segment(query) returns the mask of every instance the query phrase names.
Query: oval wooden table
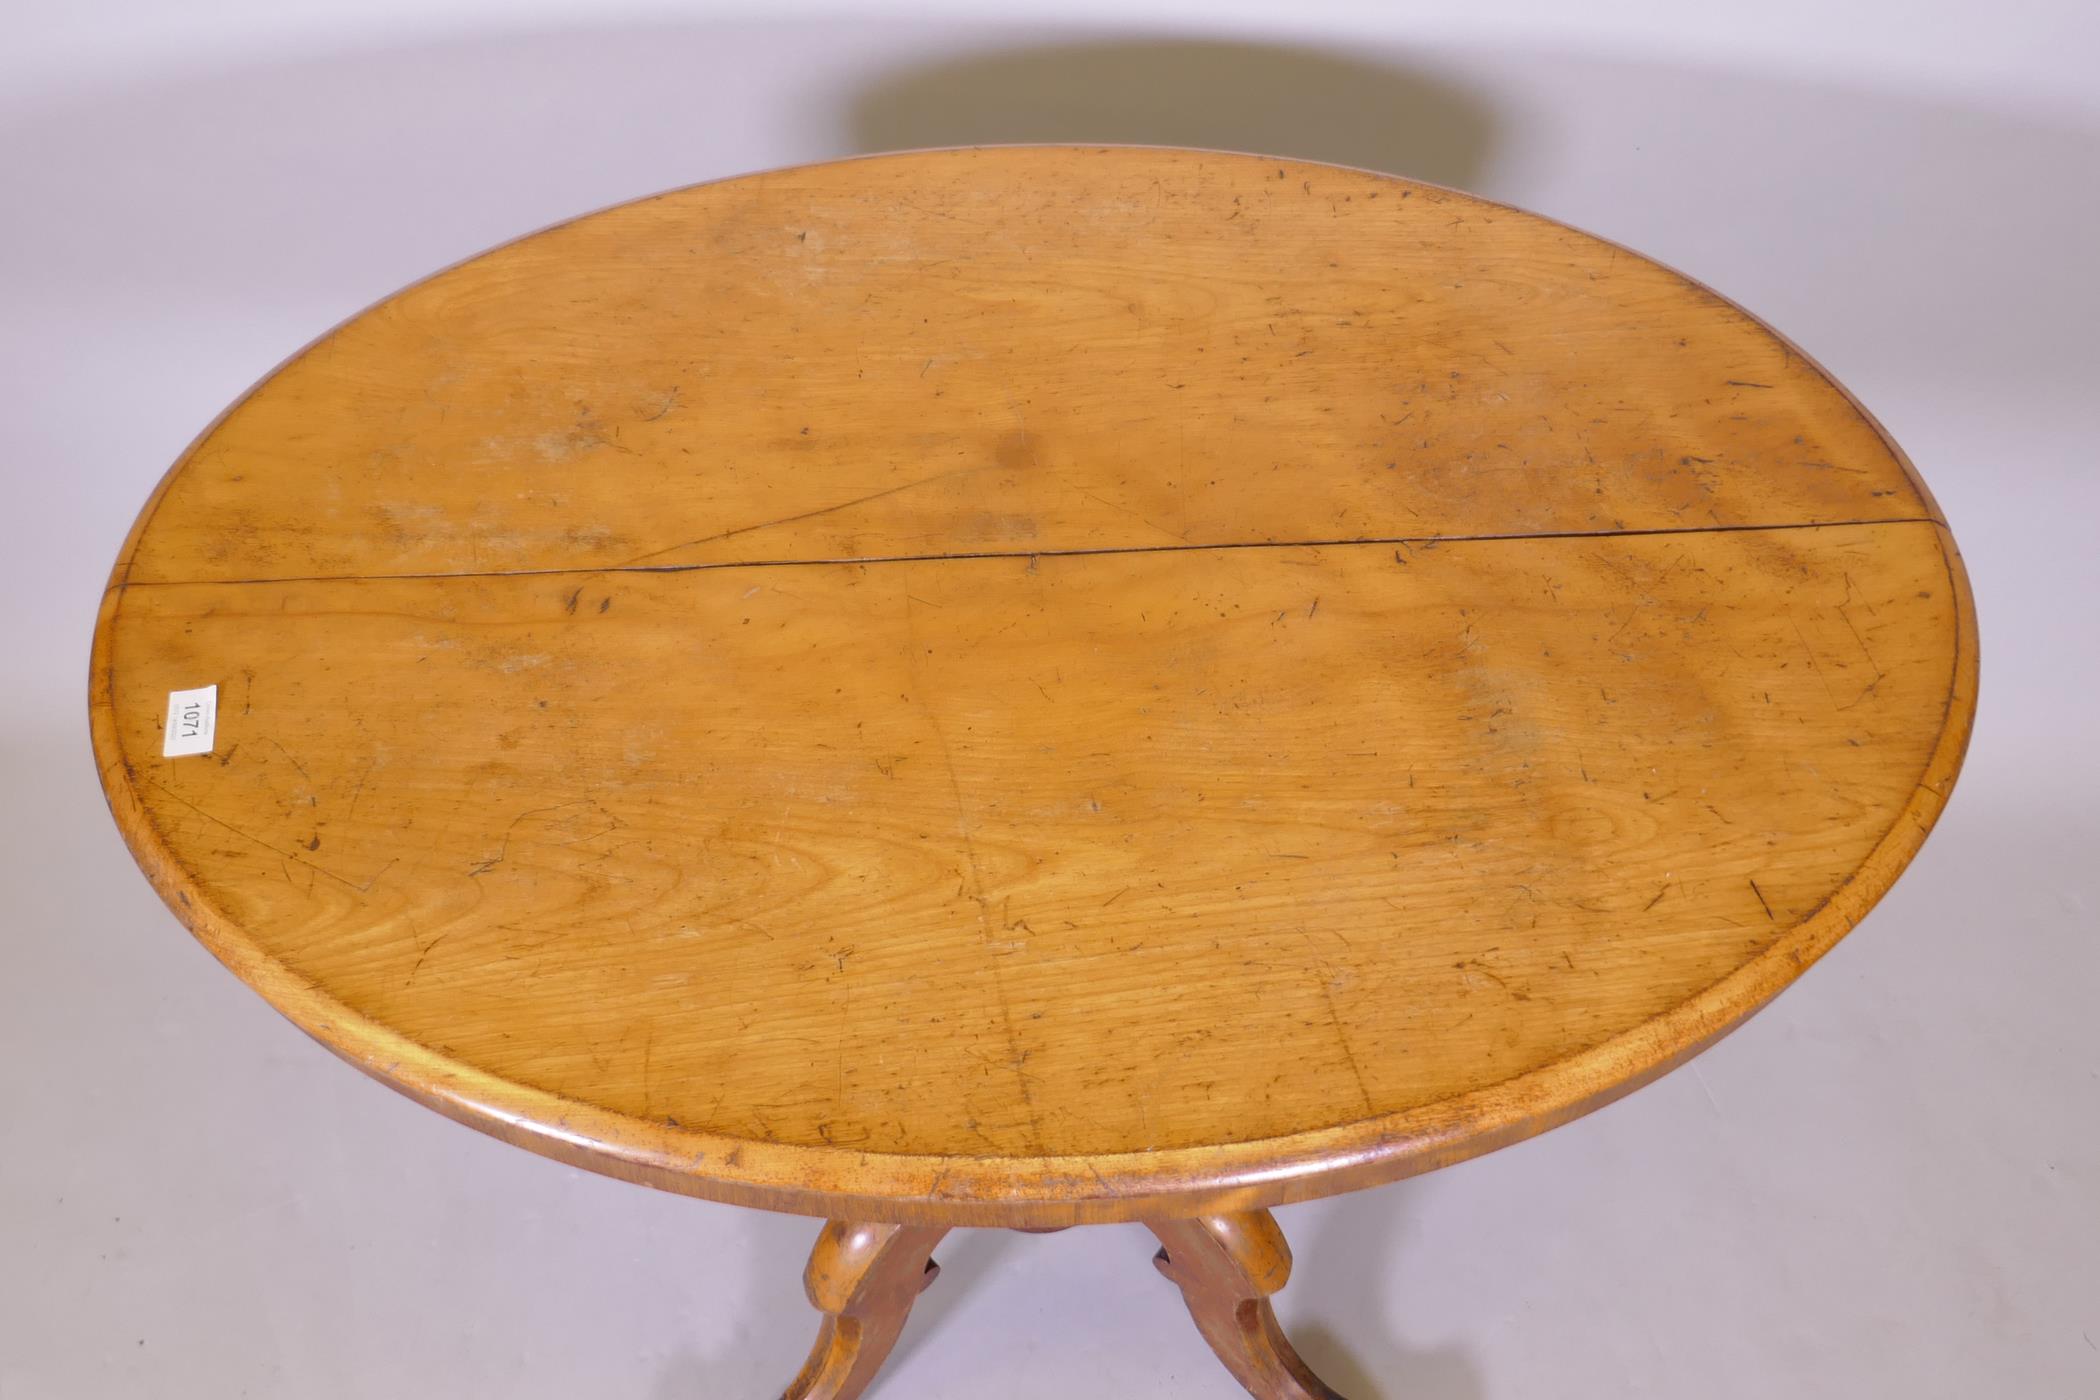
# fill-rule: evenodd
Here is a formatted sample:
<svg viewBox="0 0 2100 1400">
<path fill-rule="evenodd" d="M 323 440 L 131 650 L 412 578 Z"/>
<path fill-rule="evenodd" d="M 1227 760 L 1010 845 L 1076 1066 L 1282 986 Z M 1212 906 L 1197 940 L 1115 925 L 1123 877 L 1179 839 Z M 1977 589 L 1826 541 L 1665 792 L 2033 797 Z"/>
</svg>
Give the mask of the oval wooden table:
<svg viewBox="0 0 2100 1400">
<path fill-rule="evenodd" d="M 792 1396 L 855 1395 L 883 1360 L 948 1228 L 1142 1221 L 1219 1358 L 1258 1396 L 1331 1395 L 1292 1353 L 1267 1302 L 1290 1266 L 1268 1206 L 1383 1183 L 1514 1142 L 1622 1095 L 1701 1049 L 1783 988 L 1864 914 L 1917 850 L 1956 777 L 1976 698 L 1976 630 L 1960 560 L 1939 512 L 1898 449 L 1830 377 L 1744 310 L 1646 259 L 1548 221 L 1436 187 L 1324 165 L 1176 150 L 1017 148 L 888 156 L 753 176 L 650 198 L 541 232 L 421 282 L 322 338 L 230 410 L 170 471 L 124 546 L 102 606 L 91 675 L 93 736 L 116 821 L 155 887 L 208 948 L 296 1024 L 358 1067 L 453 1118 L 557 1159 L 676 1192 L 828 1217 L 806 1275 L 823 1331 Z"/>
</svg>

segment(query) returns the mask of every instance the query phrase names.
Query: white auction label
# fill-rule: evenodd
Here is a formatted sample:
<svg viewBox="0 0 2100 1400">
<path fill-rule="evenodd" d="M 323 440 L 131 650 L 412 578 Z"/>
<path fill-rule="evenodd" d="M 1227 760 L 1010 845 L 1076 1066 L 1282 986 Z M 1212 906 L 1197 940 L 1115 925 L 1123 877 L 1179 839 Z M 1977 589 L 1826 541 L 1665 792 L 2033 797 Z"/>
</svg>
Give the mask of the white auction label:
<svg viewBox="0 0 2100 1400">
<path fill-rule="evenodd" d="M 215 684 L 201 688 L 171 691 L 169 695 L 163 754 L 167 757 L 210 754 L 215 742 L 217 688 Z"/>
</svg>

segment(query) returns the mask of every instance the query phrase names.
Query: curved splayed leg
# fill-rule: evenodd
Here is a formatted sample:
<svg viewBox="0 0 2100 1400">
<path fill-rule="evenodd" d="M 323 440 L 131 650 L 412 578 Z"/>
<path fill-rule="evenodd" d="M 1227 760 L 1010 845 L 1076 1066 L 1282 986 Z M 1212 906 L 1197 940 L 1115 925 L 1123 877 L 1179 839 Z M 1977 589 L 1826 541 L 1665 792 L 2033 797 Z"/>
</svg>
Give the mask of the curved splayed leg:
<svg viewBox="0 0 2100 1400">
<path fill-rule="evenodd" d="M 1192 1318 L 1220 1361 L 1257 1400 L 1342 1400 L 1338 1393 L 1321 1381 L 1299 1357 L 1281 1329 L 1269 1299 L 1288 1282 L 1292 1256 L 1279 1226 L 1266 1209 L 1147 1224 L 1163 1246 L 1154 1259 L 1159 1271 L 1180 1288 Z"/>
<path fill-rule="evenodd" d="M 813 1305 L 825 1315 L 811 1354 L 782 1400 L 853 1400 L 865 1391 L 895 1344 L 917 1296 L 939 1273 L 930 1253 L 948 1229 L 941 1227 L 862 1224 L 833 1220 L 824 1225 L 805 1271 L 805 1289 Z"/>
</svg>

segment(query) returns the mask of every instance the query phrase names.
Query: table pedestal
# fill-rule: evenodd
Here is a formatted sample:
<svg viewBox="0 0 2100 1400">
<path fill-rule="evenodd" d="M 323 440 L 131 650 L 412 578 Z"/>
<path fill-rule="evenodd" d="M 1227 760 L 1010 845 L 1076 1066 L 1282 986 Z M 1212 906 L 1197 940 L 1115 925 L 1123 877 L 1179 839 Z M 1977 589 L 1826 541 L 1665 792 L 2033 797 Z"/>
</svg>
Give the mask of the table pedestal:
<svg viewBox="0 0 2100 1400">
<path fill-rule="evenodd" d="M 1292 1258 L 1281 1230 L 1268 1210 L 1256 1210 L 1146 1223 L 1162 1244 L 1154 1261 L 1161 1273 L 1180 1288 L 1192 1318 L 1224 1366 L 1257 1400 L 1342 1400 L 1302 1362 L 1283 1332 L 1269 1300 L 1288 1280 Z M 783 1400 L 850 1400 L 864 1393 L 896 1341 L 917 1295 L 939 1274 L 931 1252 L 950 1227 L 855 1223 L 833 1220 L 822 1229 L 805 1272 L 805 1291 L 824 1317 L 812 1352 Z"/>
</svg>

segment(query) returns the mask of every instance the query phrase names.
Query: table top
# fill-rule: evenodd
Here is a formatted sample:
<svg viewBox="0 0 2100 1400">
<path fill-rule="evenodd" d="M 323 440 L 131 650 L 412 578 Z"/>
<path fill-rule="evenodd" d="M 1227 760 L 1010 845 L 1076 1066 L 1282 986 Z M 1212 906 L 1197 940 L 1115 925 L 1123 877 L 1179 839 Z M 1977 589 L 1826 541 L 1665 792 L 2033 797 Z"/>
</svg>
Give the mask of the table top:
<svg viewBox="0 0 2100 1400">
<path fill-rule="evenodd" d="M 413 286 L 315 342 L 228 412 L 171 469 L 120 553 L 95 635 L 90 716 L 111 809 L 154 886 L 209 949 L 303 1029 L 366 1071 L 462 1121 L 566 1161 L 695 1195 L 804 1212 L 930 1222 L 1051 1225 L 1279 1203 L 1399 1177 L 1509 1143 L 1606 1102 L 1698 1051 L 1784 987 L 1862 917 L 1917 850 L 1955 780 L 1975 704 L 1974 612 L 1952 536 L 1901 452 L 1827 374 L 1743 310 L 1652 261 L 1549 221 L 1430 185 L 1304 162 L 1175 150 L 1011 148 L 876 157 L 754 176 L 648 198 L 538 233 Z M 212 752 L 163 757 L 170 692 L 217 685 Z"/>
</svg>

